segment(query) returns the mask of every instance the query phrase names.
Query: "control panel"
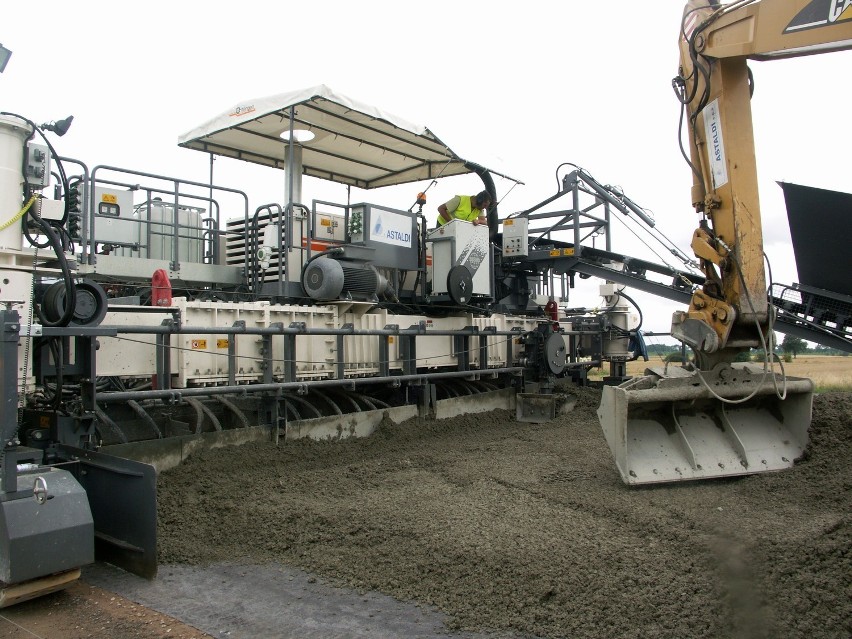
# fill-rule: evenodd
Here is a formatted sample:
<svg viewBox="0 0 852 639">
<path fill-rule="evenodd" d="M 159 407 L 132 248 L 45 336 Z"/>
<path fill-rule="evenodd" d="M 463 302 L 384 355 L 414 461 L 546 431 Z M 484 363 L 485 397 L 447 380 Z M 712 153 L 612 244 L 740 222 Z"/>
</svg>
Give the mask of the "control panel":
<svg viewBox="0 0 852 639">
<path fill-rule="evenodd" d="M 41 189 L 47 186 L 50 182 L 50 157 L 49 150 L 47 146 L 30 142 L 27 144 L 26 175 L 27 184 L 36 189 Z"/>
<path fill-rule="evenodd" d="M 503 220 L 503 257 L 513 257 L 528 256 L 529 252 L 528 237 L 528 218 L 517 217 Z"/>
</svg>

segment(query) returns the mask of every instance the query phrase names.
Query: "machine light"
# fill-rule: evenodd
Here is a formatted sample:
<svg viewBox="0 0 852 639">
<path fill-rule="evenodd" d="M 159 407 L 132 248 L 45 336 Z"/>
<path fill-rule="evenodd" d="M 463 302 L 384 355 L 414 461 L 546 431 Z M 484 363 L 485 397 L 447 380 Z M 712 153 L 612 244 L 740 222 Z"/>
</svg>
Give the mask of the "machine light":
<svg viewBox="0 0 852 639">
<path fill-rule="evenodd" d="M 54 122 L 42 124 L 40 128 L 43 130 L 55 132 L 57 136 L 62 137 L 67 132 L 71 125 L 74 116 L 68 116 L 67 118 Z"/>
<path fill-rule="evenodd" d="M 302 143 L 309 142 L 316 137 L 313 132 L 305 129 L 293 129 L 293 138 L 295 142 Z M 290 132 L 288 128 L 279 135 L 283 140 L 289 142 L 290 140 Z"/>
</svg>

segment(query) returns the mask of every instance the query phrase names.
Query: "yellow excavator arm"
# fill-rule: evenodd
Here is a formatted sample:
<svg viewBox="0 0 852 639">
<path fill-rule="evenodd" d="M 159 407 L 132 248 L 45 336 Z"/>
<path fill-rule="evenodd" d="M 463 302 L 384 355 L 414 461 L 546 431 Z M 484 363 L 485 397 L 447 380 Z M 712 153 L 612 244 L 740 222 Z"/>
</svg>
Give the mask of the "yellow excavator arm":
<svg viewBox="0 0 852 639">
<path fill-rule="evenodd" d="M 692 204 L 702 217 L 691 244 L 706 277 L 705 286 L 695 292 L 688 311 L 674 313 L 672 334 L 692 347 L 698 356 L 700 368 L 710 368 L 718 362 L 731 361 L 741 350 L 764 346 L 761 336 L 767 332 L 769 318 L 750 98 L 753 85 L 747 63 L 749 59 L 766 60 L 800 56 L 852 48 L 852 0 L 743 0 L 722 5 L 710 0 L 690 0 L 684 10 L 680 40 L 680 67 L 674 86 L 685 108 L 693 175 Z"/>
<path fill-rule="evenodd" d="M 681 102 L 689 140 L 689 153 L 682 149 L 693 172 L 692 203 L 701 218 L 691 244 L 706 277 L 703 287 L 694 291 L 688 310 L 674 313 L 671 334 L 693 348 L 697 367 L 658 367 L 617 386 L 604 386 L 598 416 L 621 475 L 627 485 L 735 476 L 790 468 L 807 447 L 812 408 L 813 381 L 774 373 L 771 365 L 771 321 L 765 277 L 762 232 L 750 100 L 753 85 L 747 64 L 748 59 L 774 59 L 852 48 L 852 0 L 742 0 L 724 5 L 708 0 L 690 0 L 684 11 L 680 40 L 680 67 L 673 84 Z M 767 358 L 762 368 L 734 361 L 741 351 L 754 347 L 766 348 Z"/>
</svg>

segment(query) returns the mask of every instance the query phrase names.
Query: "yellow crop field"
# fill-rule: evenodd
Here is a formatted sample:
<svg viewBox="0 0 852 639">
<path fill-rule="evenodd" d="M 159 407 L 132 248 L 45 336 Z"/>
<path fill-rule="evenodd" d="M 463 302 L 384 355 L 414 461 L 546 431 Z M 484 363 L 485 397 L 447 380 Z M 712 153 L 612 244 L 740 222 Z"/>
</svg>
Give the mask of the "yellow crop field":
<svg viewBox="0 0 852 639">
<path fill-rule="evenodd" d="M 785 373 L 790 376 L 797 377 L 805 377 L 813 380 L 818 390 L 852 390 L 852 357 L 812 355 L 801 355 L 791 361 L 783 364 Z M 628 363 L 628 375 L 642 375 L 645 368 L 651 366 L 656 367 L 663 364 L 661 359 L 652 357 L 647 363 L 641 360 Z M 779 364 L 775 363 L 775 369 L 779 371 Z"/>
</svg>

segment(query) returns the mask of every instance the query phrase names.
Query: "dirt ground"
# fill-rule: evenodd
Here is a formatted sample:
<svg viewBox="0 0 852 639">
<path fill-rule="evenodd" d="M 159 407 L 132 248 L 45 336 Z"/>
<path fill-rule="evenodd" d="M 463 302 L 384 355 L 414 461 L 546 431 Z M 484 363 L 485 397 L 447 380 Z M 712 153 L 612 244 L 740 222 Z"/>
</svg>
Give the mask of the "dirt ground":
<svg viewBox="0 0 852 639">
<path fill-rule="evenodd" d="M 579 388 L 576 410 L 544 425 L 519 423 L 506 411 L 446 420 L 385 424 L 370 438 L 339 442 L 289 441 L 202 452 L 159 478 L 160 561 L 198 565 L 222 561 L 275 562 L 308 570 L 331 583 L 386 593 L 399 599 L 433 605 L 449 616 L 449 629 L 509 631 L 521 637 L 656 637 L 811 638 L 852 636 L 852 582 L 850 464 L 852 394 L 835 392 L 816 396 L 808 454 L 792 470 L 743 478 L 641 488 L 623 486 L 596 419 L 599 391 Z"/>
<path fill-rule="evenodd" d="M 0 638 L 9 639 L 209 639 L 209 636 L 168 616 L 144 607 L 115 594 L 82 582 L 77 582 L 66 590 L 0 610 Z"/>
</svg>

